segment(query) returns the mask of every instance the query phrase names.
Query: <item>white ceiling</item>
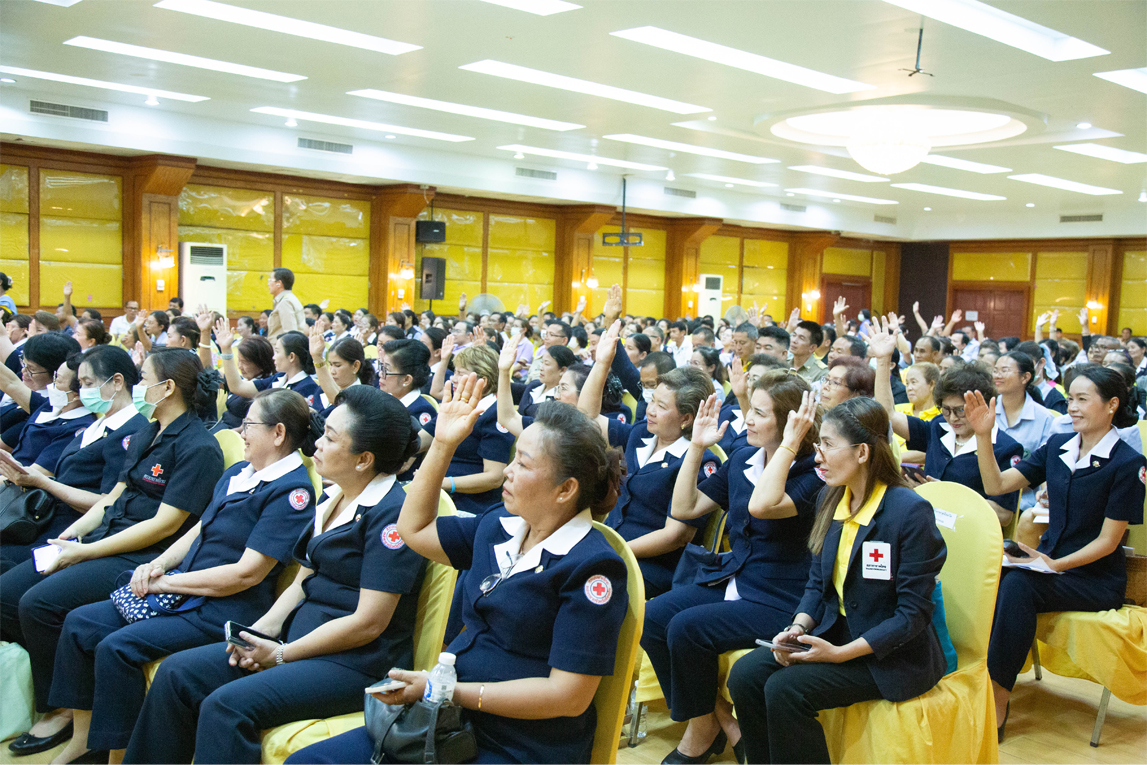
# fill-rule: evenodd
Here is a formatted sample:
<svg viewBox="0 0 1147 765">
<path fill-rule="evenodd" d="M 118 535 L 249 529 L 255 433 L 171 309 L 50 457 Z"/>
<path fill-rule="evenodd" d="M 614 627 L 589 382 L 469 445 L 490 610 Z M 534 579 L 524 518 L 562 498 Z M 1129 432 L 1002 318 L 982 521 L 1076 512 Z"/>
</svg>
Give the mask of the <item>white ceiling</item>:
<svg viewBox="0 0 1147 765">
<path fill-rule="evenodd" d="M 143 106 L 144 96 L 21 77 L 0 87 L 3 139 L 124 153 L 174 152 L 214 164 L 362 182 L 415 182 L 459 193 L 552 202 L 620 204 L 620 175 L 629 172 L 629 208 L 662 214 L 714 216 L 749 225 L 831 229 L 880 238 L 925 239 L 1142 235 L 1147 232 L 1147 205 L 1136 201 L 1147 185 L 1147 164 L 1126 165 L 1052 149 L 1053 145 L 1088 142 L 1147 152 L 1147 95 L 1094 77 L 1093 73 L 1147 65 L 1147 3 L 1142 0 L 990 0 L 993 6 L 1112 51 L 1109 55 L 1057 63 L 926 18 L 922 66 L 935 77 L 909 76 L 899 69 L 914 66 L 920 16 L 880 0 L 580 0 L 583 8 L 545 17 L 473 0 L 228 0 L 232 4 L 420 45 L 420 50 L 395 56 L 153 8 L 154 0 L 85 0 L 67 8 L 29 0 L 0 2 L 0 64 L 210 97 L 199 104 L 162 99 L 158 107 Z M 1007 201 L 971 201 L 787 170 L 791 165 L 815 165 L 866 173 L 842 149 L 791 144 L 753 124 L 767 115 L 914 94 L 930 97 L 996 99 L 1007 110 L 1036 115 L 1036 127 L 1012 140 L 986 146 L 937 150 L 945 155 L 1117 189 L 1121 195 L 1091 196 L 938 166 L 920 165 L 892 178 L 893 183 L 920 183 L 1005 196 Z M 609 33 L 648 24 L 876 86 L 874 90 L 839 96 L 614 37 Z M 460 65 L 492 59 L 709 107 L 716 121 L 459 70 Z M 307 76 L 285 84 L 63 45 L 78 34 Z M 582 124 L 584 128 L 560 133 L 348 96 L 345 92 L 365 87 Z M 263 105 L 471 136 L 475 141 L 451 143 L 301 121 L 288 129 L 282 117 L 250 113 Z M 667 184 L 664 172 L 630 171 L 538 156 L 515 161 L 503 144 L 521 144 L 671 167 L 677 179 Z M 777 164 L 754 165 L 601 139 L 614 133 L 628 133 L 782 160 Z M 108 124 L 29 114 L 29 98 L 108 109 Z M 792 186 L 896 200 L 886 206 L 784 195 Z M 351 157 L 297 149 L 296 136 L 354 143 Z M 778 183 L 777 188 L 753 189 L 686 177 L 692 172 Z M 515 177 L 515 167 L 555 170 L 557 182 Z M 1104 223 L 1059 224 L 1060 214 L 1104 213 Z M 697 191 L 696 200 L 665 195 L 665 185 Z M 702 120 L 711 132 L 673 125 L 688 120 Z M 780 202 L 808 205 L 804 214 L 782 210 Z M 896 225 L 874 222 L 873 215 L 897 217 Z"/>
</svg>

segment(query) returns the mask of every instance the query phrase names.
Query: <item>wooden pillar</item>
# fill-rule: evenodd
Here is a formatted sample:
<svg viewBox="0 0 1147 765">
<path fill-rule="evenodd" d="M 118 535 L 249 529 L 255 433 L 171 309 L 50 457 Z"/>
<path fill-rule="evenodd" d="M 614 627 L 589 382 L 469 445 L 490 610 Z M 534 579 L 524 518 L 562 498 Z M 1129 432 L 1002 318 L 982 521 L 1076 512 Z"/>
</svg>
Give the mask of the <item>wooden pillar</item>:
<svg viewBox="0 0 1147 765">
<path fill-rule="evenodd" d="M 435 196 L 435 189 L 431 187 L 424 188 L 413 183 L 382 188 L 372 199 L 371 214 L 370 258 L 368 304 L 374 314 L 383 319 L 387 312 L 401 310 L 403 304 L 414 305 L 416 285 L 420 283 L 420 276 L 414 273 L 415 261 L 415 219 Z M 402 268 L 409 268 L 413 276 L 408 279 L 401 278 Z"/>
<path fill-rule="evenodd" d="M 142 310 L 164 310 L 171 298 L 179 294 L 178 225 L 179 216 L 178 197 L 196 168 L 196 160 L 192 158 L 158 155 L 137 157 L 131 161 L 130 170 L 125 176 L 129 215 L 124 231 L 125 241 L 130 241 L 130 247 L 125 247 L 123 300 L 137 299 Z M 162 292 L 158 288 L 160 280 L 163 284 Z"/>
<path fill-rule="evenodd" d="M 583 273 L 587 278 L 592 272 L 592 253 L 594 236 L 601 227 L 609 223 L 615 212 L 615 208 L 603 205 L 577 205 L 563 208 L 557 222 L 553 303 L 552 310 L 559 314 L 574 309 L 580 297 L 585 296 L 587 300 L 586 315 L 596 314 L 602 307 L 592 305 L 592 291 L 584 284 Z M 602 288 L 607 288 L 611 285 L 598 285 Z"/>
<path fill-rule="evenodd" d="M 818 321 L 821 314 L 819 290 L 824 250 L 837 242 L 841 237 L 837 234 L 822 232 L 794 234 L 790 248 L 790 269 L 788 303 L 789 307 L 799 307 L 803 319 Z M 778 323 L 784 323 L 788 317 L 776 317 Z"/>
<path fill-rule="evenodd" d="M 697 295 L 692 288 L 697 283 L 699 272 L 699 250 L 702 242 L 721 228 L 724 222 L 718 218 L 676 219 L 667 227 L 666 248 L 664 315 L 671 320 L 681 316 L 693 317 L 697 311 Z"/>
<path fill-rule="evenodd" d="M 884 273 L 883 308 L 884 313 L 893 312 L 900 313 L 899 304 L 900 276 L 901 253 L 899 243 L 886 242 L 881 244 L 885 254 Z"/>
<path fill-rule="evenodd" d="M 1115 248 L 1113 240 L 1097 240 L 1089 244 L 1086 296 L 1090 314 L 1093 319 L 1090 330 L 1094 334 L 1118 335 L 1118 313 L 1112 310 L 1112 300 L 1116 298 L 1119 287 L 1115 280 L 1116 275 L 1121 269 L 1115 268 Z"/>
</svg>

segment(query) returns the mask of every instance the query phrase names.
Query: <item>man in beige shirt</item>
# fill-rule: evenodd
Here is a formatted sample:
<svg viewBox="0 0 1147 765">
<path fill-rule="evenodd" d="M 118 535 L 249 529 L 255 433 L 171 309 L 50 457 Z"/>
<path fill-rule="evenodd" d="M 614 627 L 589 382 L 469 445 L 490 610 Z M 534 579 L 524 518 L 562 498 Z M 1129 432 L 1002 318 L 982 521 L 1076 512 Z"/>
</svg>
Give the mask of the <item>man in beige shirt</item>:
<svg viewBox="0 0 1147 765">
<path fill-rule="evenodd" d="M 267 338 L 272 341 L 287 331 L 300 330 L 306 327 L 302 303 L 292 292 L 295 276 L 290 269 L 276 268 L 268 280 L 268 289 L 273 298 L 273 308 L 267 322 Z"/>
</svg>

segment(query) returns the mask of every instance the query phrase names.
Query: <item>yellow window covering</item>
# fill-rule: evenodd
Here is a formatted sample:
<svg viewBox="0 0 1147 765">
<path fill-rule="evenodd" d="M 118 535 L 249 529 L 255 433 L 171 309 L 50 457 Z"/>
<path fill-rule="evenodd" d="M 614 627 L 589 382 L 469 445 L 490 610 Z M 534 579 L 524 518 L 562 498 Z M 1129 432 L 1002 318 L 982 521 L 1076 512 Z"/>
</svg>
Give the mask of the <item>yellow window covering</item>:
<svg viewBox="0 0 1147 765">
<path fill-rule="evenodd" d="M 8 294 L 19 307 L 29 305 L 29 206 L 28 167 L 0 164 L 0 270 L 13 279 L 13 286 Z"/>
<path fill-rule="evenodd" d="M 983 253 L 953 252 L 951 259 L 951 272 L 953 281 L 983 281 L 1028 282 L 1030 277 L 1032 254 L 1028 252 L 1012 253 Z"/>
<path fill-rule="evenodd" d="M 291 269 L 296 275 L 294 291 L 303 303 L 317 303 L 329 298 L 331 307 L 344 307 L 351 311 L 367 305 L 369 285 L 369 252 L 370 202 L 363 200 L 346 200 L 300 195 L 283 195 L 282 266 Z"/>
<path fill-rule="evenodd" d="M 783 324 L 788 315 L 787 286 L 788 243 L 746 238 L 744 242 L 744 268 L 742 273 L 741 298 L 741 306 L 748 307 L 757 302 L 764 312 Z"/>
<path fill-rule="evenodd" d="M 1035 284 L 1032 313 L 1033 319 L 1043 313 L 1058 310 L 1059 314 L 1057 326 L 1069 333 L 1079 333 L 1081 328 L 1078 319 L 1078 312 L 1086 304 L 1087 282 L 1087 252 L 1041 252 L 1036 254 Z"/>
<path fill-rule="evenodd" d="M 491 214 L 489 218 L 486 291 L 498 297 L 507 311 L 514 311 L 520 303 L 536 308 L 542 301 L 552 301 L 555 263 L 556 220 Z"/>
<path fill-rule="evenodd" d="M 711 236 L 701 242 L 700 251 L 700 273 L 723 276 L 722 288 L 721 313 L 722 315 L 738 301 L 740 289 L 739 267 L 742 241 L 740 237 L 720 236 Z"/>
<path fill-rule="evenodd" d="M 61 302 L 64 282 L 72 281 L 81 289 L 72 296 L 74 306 L 118 306 L 122 304 L 122 271 L 123 253 L 122 230 L 122 178 L 42 168 L 39 173 L 40 231 L 39 273 L 40 277 L 40 304 L 53 306 Z"/>
<path fill-rule="evenodd" d="M 1131 327 L 1135 336 L 1147 336 L 1147 251 L 1129 251 L 1124 253 L 1118 320 L 1118 328 Z"/>
</svg>

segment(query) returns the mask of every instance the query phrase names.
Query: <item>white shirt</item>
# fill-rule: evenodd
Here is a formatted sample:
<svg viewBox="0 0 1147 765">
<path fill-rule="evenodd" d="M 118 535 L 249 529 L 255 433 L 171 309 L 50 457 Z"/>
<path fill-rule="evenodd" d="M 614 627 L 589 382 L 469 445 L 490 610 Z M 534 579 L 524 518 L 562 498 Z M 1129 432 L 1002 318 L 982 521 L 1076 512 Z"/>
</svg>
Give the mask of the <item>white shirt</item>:
<svg viewBox="0 0 1147 765">
<path fill-rule="evenodd" d="M 538 404 L 548 400 L 553 400 L 556 396 L 556 386 L 543 390 L 544 385 L 538 385 L 530 391 L 530 396 L 533 403 Z"/>
<path fill-rule="evenodd" d="M 85 448 L 103 436 L 107 431 L 114 431 L 126 424 L 137 412 L 134 406 L 126 406 L 114 414 L 100 418 L 85 429 L 81 441 L 81 448 Z"/>
<path fill-rule="evenodd" d="M 1137 424 L 1134 424 L 1129 427 L 1117 429 L 1118 437 L 1129 445 L 1137 452 L 1142 453 L 1142 438 Z M 1053 421 L 1051 434 L 1064 434 L 1073 432 L 1073 428 L 1070 416 L 1065 414 L 1058 417 Z"/>
<path fill-rule="evenodd" d="M 355 500 L 347 504 L 328 527 L 327 532 L 352 520 L 355 512 L 360 507 L 373 507 L 383 500 L 396 481 L 395 475 L 380 474 L 375 477 L 364 489 Z M 335 484 L 328 492 L 328 498 L 316 507 L 315 536 L 323 533 L 323 522 L 328 512 L 338 501 L 342 497 L 343 490 Z"/>
<path fill-rule="evenodd" d="M 588 508 L 583 510 L 525 553 L 521 554 L 521 546 L 529 529 L 525 520 L 516 516 L 507 516 L 500 519 L 503 528 L 512 538 L 493 547 L 496 563 L 504 579 L 520 573 L 535 569 L 540 563 L 542 550 L 546 550 L 552 554 L 564 556 L 592 530 L 592 515 Z"/>
<path fill-rule="evenodd" d="M 481 399 L 476 407 L 477 411 L 483 413 L 492 406 L 496 404 L 496 394 L 491 393 Z"/>
<path fill-rule="evenodd" d="M 1090 462 L 1093 457 L 1105 459 L 1109 458 L 1111 450 L 1119 440 L 1119 434 L 1115 428 L 1111 428 L 1089 452 L 1080 456 L 1082 437 L 1078 433 L 1061 447 L 1060 457 L 1073 473 L 1078 469 L 1088 467 Z"/>
<path fill-rule="evenodd" d="M 283 388 L 301 381 L 305 379 L 308 375 L 305 371 L 300 371 L 289 379 L 288 380 L 285 374 L 281 375 L 271 384 L 270 388 Z"/>
<path fill-rule="evenodd" d="M 408 408 L 421 396 L 421 391 L 418 389 L 413 389 L 399 399 L 404 406 Z"/>
<path fill-rule="evenodd" d="M 237 493 L 251 491 L 261 483 L 275 480 L 303 465 L 299 452 L 295 451 L 257 472 L 252 465 L 248 464 L 237 474 L 230 478 L 227 491 L 228 496 Z"/>
<path fill-rule="evenodd" d="M 941 443 L 953 458 L 965 454 L 975 454 L 977 451 L 977 437 L 974 435 L 957 448 L 956 442 L 956 435 L 948 423 L 944 422 L 939 424 L 945 431 L 944 435 L 939 439 Z M 999 426 L 994 424 L 991 435 L 991 442 L 995 445 Z"/>
<path fill-rule="evenodd" d="M 689 365 L 693 351 L 692 343 L 690 338 L 686 337 L 680 346 L 678 346 L 671 342 L 664 346 L 664 350 L 668 351 L 673 357 L 677 367 L 684 367 Z"/>
<path fill-rule="evenodd" d="M 123 314 L 113 319 L 110 326 L 109 333 L 114 336 L 118 337 L 123 335 L 129 330 L 131 323 Z"/>
<path fill-rule="evenodd" d="M 639 469 L 652 462 L 662 458 L 668 453 L 675 457 L 682 457 L 688 449 L 690 443 L 689 439 L 681 437 L 667 447 L 657 449 L 658 436 L 654 435 L 643 440 L 643 446 L 636 451 L 639 464 Z"/>
</svg>

